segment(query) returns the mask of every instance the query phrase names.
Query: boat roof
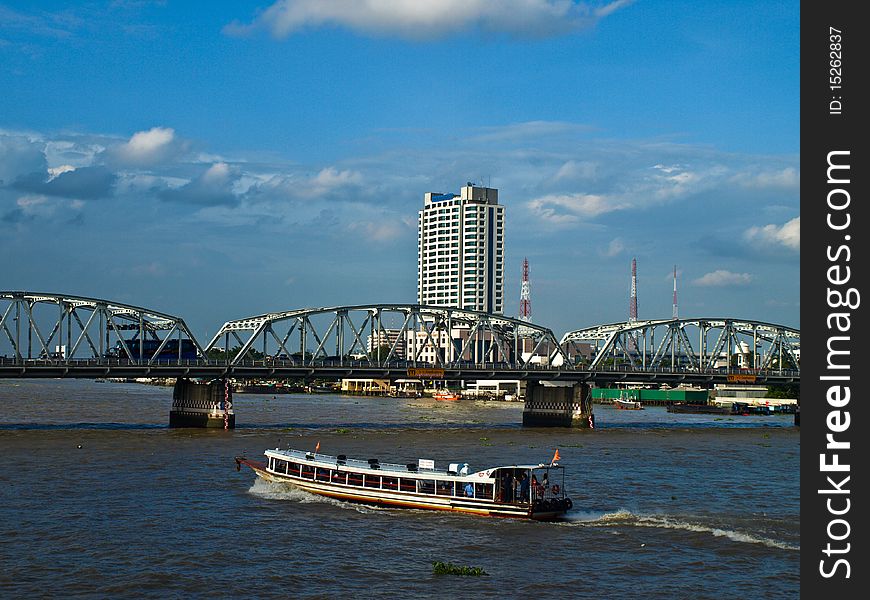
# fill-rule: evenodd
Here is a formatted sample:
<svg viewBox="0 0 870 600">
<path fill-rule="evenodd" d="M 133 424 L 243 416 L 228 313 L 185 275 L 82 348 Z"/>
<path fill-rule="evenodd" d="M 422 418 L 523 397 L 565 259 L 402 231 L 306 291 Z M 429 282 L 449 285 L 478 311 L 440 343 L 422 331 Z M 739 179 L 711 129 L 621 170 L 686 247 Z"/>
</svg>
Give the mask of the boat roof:
<svg viewBox="0 0 870 600">
<path fill-rule="evenodd" d="M 319 462 L 338 466 L 338 456 L 327 455 L 300 450 L 275 448 L 265 451 L 270 455 L 280 455 L 290 459 Z M 431 469 L 418 467 L 414 469 L 409 469 L 407 464 L 398 464 L 377 462 L 378 466 L 377 471 L 382 472 L 387 471 L 394 472 L 420 474 L 431 474 L 457 476 L 458 473 L 444 469 L 433 468 Z M 499 466 L 462 476 L 467 477 L 483 474 L 488 476 L 498 469 L 514 469 L 527 470 L 549 468 L 560 469 L 565 468 L 560 465 L 539 463 L 540 464 L 520 464 Z M 347 467 L 358 469 L 373 470 L 369 461 L 360 459 L 344 458 L 341 464 Z M 456 464 L 461 468 L 468 463 L 457 462 L 451 464 Z"/>
</svg>

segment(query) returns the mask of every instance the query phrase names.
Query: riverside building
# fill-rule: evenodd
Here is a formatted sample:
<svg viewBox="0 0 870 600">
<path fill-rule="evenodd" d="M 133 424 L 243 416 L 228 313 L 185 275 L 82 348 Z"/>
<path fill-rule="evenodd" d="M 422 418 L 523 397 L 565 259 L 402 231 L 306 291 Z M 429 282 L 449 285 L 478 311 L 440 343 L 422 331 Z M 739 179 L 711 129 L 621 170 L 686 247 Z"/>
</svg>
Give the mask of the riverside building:
<svg viewBox="0 0 870 600">
<path fill-rule="evenodd" d="M 498 189 L 479 187 L 469 182 L 458 194 L 429 192 L 424 195 L 424 207 L 419 212 L 418 235 L 418 303 L 439 306 L 446 306 L 502 314 L 504 306 L 504 206 L 498 204 Z"/>
</svg>

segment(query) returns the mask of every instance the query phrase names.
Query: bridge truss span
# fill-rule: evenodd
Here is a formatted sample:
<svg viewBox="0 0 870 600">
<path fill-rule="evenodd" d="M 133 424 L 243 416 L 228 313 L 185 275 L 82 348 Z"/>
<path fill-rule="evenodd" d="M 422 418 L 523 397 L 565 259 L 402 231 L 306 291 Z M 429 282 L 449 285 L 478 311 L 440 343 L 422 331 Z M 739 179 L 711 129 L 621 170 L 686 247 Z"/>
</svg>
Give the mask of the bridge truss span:
<svg viewBox="0 0 870 600">
<path fill-rule="evenodd" d="M 100 299 L 70 295 L 21 291 L 0 291 L 0 346 L 10 349 L 13 360 L 43 359 L 68 362 L 72 360 L 90 359 L 104 361 L 111 358 L 150 365 L 157 360 L 200 358 L 204 356 L 200 346 L 184 321 L 178 317 L 146 308 Z"/>
<path fill-rule="evenodd" d="M 618 364 L 637 370 L 655 369 L 665 367 L 688 371 L 707 372 L 720 369 L 733 370 L 800 371 L 800 333 L 798 329 L 759 321 L 730 318 L 676 318 L 676 319 L 623 322 L 585 328 L 566 333 L 560 342 L 568 348 L 568 354 L 579 343 L 593 344 L 596 348 L 590 369 L 595 370 Z"/>
<path fill-rule="evenodd" d="M 264 314 L 226 322 L 206 346 L 206 353 L 219 348 L 233 352 L 232 364 L 238 364 L 252 358 L 279 361 L 292 365 L 321 365 L 325 362 L 341 365 L 350 361 L 363 361 L 369 364 L 383 366 L 398 362 L 440 368 L 494 364 L 523 368 L 532 355 L 546 354 L 548 363 L 569 364 L 552 330 L 520 320 L 488 313 L 455 308 L 410 304 L 374 304 L 368 305 L 310 308 Z M 522 350 L 534 347 L 531 353 Z"/>
</svg>

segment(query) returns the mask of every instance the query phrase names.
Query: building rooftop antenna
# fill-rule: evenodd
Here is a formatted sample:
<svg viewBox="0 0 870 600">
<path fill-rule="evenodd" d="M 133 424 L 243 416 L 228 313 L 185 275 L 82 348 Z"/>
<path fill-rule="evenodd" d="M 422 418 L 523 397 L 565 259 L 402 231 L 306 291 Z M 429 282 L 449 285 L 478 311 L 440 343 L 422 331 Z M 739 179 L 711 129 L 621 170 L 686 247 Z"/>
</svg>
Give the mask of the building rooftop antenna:
<svg viewBox="0 0 870 600">
<path fill-rule="evenodd" d="M 629 322 L 636 322 L 638 318 L 637 295 L 637 273 L 636 258 L 633 258 L 631 268 L 631 282 L 630 295 L 629 318 Z"/>
<path fill-rule="evenodd" d="M 521 289 L 520 310 L 519 318 L 524 321 L 529 322 L 531 321 L 531 308 L 530 293 L 529 270 L 529 266 L 527 258 L 524 258 L 523 264 Z"/>
</svg>

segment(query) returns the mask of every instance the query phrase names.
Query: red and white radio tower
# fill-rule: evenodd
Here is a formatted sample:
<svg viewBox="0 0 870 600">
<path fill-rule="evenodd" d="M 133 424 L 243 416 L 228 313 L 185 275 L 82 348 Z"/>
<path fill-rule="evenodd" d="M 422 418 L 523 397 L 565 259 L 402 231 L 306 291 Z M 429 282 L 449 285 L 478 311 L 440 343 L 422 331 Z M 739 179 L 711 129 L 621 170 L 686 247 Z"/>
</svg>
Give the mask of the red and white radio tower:
<svg viewBox="0 0 870 600">
<path fill-rule="evenodd" d="M 636 322 L 638 317 L 637 298 L 636 258 L 632 258 L 631 275 L 631 288 L 630 295 L 629 318 L 629 322 Z"/>
<path fill-rule="evenodd" d="M 529 284 L 529 267 L 527 258 L 524 258 L 523 266 L 520 305 L 520 313 L 519 318 L 524 321 L 531 322 L 530 282 Z"/>
</svg>

